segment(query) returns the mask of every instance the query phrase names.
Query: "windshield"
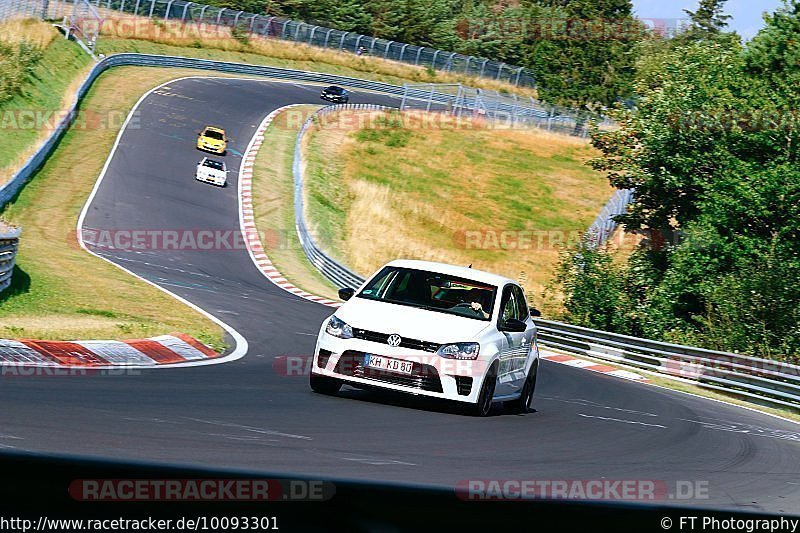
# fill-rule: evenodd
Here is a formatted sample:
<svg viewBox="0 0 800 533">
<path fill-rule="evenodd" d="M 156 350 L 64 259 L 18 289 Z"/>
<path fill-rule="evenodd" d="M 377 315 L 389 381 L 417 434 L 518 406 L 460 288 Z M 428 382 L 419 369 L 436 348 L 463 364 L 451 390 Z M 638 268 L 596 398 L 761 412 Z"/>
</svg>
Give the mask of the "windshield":
<svg viewBox="0 0 800 533">
<path fill-rule="evenodd" d="M 203 166 L 211 168 L 217 170 L 224 170 L 224 164 L 220 162 L 213 160 L 206 160 L 203 164 Z"/>
<path fill-rule="evenodd" d="M 344 91 L 344 89 L 340 87 L 336 86 L 331 86 L 326 89 L 327 92 L 335 94 L 342 94 Z"/>
<path fill-rule="evenodd" d="M 496 287 L 463 278 L 421 270 L 397 267 L 386 267 L 357 295 L 362 298 L 408 306 L 481 320 L 489 320 L 492 313 L 496 291 Z"/>
<path fill-rule="evenodd" d="M 213 139 L 219 140 L 223 140 L 224 137 L 223 134 L 217 131 L 211 130 L 206 130 L 203 136 Z"/>
</svg>

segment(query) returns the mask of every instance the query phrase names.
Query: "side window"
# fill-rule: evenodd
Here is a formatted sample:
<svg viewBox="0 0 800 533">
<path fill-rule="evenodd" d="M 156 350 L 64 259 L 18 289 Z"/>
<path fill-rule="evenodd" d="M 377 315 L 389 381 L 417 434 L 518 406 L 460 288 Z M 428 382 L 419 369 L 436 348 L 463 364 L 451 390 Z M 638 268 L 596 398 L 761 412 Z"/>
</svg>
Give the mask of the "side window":
<svg viewBox="0 0 800 533">
<path fill-rule="evenodd" d="M 524 321 L 528 318 L 529 311 L 525 297 L 520 287 L 516 286 L 512 286 L 512 291 L 517 307 L 517 319 Z"/>
<path fill-rule="evenodd" d="M 501 303 L 501 309 L 500 320 L 505 321 L 512 318 L 517 318 L 517 303 L 511 286 L 504 287 L 503 296 Z"/>
</svg>

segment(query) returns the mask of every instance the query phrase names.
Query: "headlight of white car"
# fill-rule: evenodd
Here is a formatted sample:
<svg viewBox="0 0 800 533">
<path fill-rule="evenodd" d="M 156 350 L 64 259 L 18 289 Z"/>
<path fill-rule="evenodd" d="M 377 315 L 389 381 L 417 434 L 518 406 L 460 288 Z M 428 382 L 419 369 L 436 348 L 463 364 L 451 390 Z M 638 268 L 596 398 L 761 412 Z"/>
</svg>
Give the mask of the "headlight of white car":
<svg viewBox="0 0 800 533">
<path fill-rule="evenodd" d="M 353 334 L 351 326 L 334 316 L 332 316 L 329 320 L 326 326 L 326 333 L 338 338 L 347 339 L 352 338 Z"/>
<path fill-rule="evenodd" d="M 470 342 L 464 343 L 455 343 L 443 345 L 438 349 L 436 353 L 443 358 L 465 360 L 473 360 L 477 359 L 480 350 L 480 346 L 478 343 Z"/>
</svg>

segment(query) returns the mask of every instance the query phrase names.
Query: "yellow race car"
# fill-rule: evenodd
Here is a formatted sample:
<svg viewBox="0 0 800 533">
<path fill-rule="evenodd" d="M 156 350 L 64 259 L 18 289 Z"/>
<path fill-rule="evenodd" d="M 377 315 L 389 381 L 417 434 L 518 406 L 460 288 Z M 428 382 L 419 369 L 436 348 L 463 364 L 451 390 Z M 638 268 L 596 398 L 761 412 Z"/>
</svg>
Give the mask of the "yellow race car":
<svg viewBox="0 0 800 533">
<path fill-rule="evenodd" d="M 197 147 L 200 150 L 217 154 L 224 155 L 226 151 L 227 141 L 224 129 L 222 129 L 210 126 L 206 126 L 203 131 L 198 134 Z"/>
</svg>

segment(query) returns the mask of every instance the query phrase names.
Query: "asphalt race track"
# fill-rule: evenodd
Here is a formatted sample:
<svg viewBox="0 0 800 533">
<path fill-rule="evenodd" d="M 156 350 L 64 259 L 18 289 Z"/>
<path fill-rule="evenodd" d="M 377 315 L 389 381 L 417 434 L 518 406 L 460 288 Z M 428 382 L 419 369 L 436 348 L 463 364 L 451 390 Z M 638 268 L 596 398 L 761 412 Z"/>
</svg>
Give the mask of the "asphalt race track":
<svg viewBox="0 0 800 533">
<path fill-rule="evenodd" d="M 669 502 L 695 506 L 795 512 L 800 508 L 800 432 L 797 425 L 740 408 L 544 361 L 541 368 L 534 413 L 513 416 L 501 410 L 486 420 L 457 415 L 449 406 L 423 405 L 414 399 L 347 389 L 337 398 L 311 393 L 305 377 L 285 376 L 273 369 L 275 357 L 311 355 L 320 323 L 332 310 L 284 292 L 267 281 L 253 265 L 246 251 L 152 251 L 137 253 L 108 251 L 105 256 L 192 302 L 231 325 L 247 339 L 250 349 L 245 357 L 232 363 L 189 368 L 144 370 L 133 376 L 4 377 L 0 389 L 0 447 L 13 449 L 342 478 L 453 486 L 466 479 L 591 480 L 604 479 L 665 481 L 671 490 L 678 480 L 707 483 L 709 498 Z M 86 227 L 112 229 L 239 229 L 236 180 L 241 156 L 258 124 L 272 110 L 291 103 L 319 103 L 318 87 L 248 80 L 195 78 L 172 82 L 149 95 L 125 132 L 85 220 Z M 196 133 L 206 124 L 223 126 L 232 140 L 228 154 L 229 186 L 222 189 L 194 181 L 194 166 L 203 155 L 194 148 Z M 355 92 L 351 101 L 398 105 L 392 98 Z"/>
</svg>

